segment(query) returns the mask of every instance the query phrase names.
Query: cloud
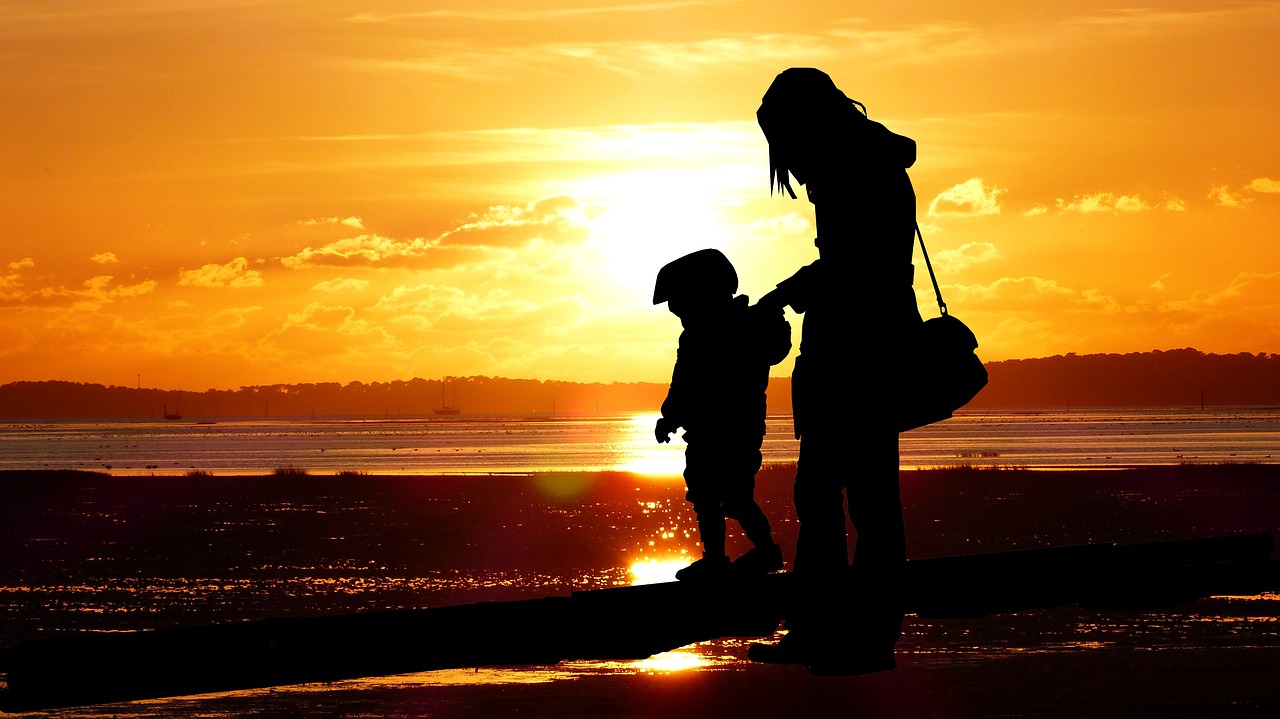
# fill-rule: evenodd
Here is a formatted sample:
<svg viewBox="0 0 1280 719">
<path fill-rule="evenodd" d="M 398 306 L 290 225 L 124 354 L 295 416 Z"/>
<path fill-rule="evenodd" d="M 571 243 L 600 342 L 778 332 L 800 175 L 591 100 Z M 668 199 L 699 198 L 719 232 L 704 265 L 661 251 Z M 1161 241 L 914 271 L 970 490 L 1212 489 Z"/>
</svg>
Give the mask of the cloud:
<svg viewBox="0 0 1280 719">
<path fill-rule="evenodd" d="M 290 313 L 282 326 L 281 331 L 297 328 L 301 328 L 347 334 L 365 334 L 374 327 L 367 321 L 355 319 L 355 309 L 348 306 L 328 306 L 318 303 L 310 303 L 300 312 Z"/>
<path fill-rule="evenodd" d="M 394 322 L 420 329 L 429 328 L 448 315 L 479 317 L 485 310 L 492 311 L 497 308 L 486 305 L 478 298 L 458 288 L 431 284 L 400 286 L 383 296 L 371 307 L 371 311 L 387 313 L 396 316 Z"/>
<path fill-rule="evenodd" d="M 300 221 L 299 224 L 306 226 L 329 225 L 340 225 L 356 229 L 364 229 L 362 218 L 353 216 L 352 217 L 342 218 L 335 217 L 317 218 Z"/>
<path fill-rule="evenodd" d="M 1210 22 L 1216 17 L 1232 16 L 1234 12 L 1224 12 L 1217 10 L 1200 10 L 1190 11 L 1178 9 L 1157 9 L 1141 7 L 1133 8 L 1105 9 L 1101 14 L 1082 16 L 1075 19 L 1073 23 L 1095 33 L 1106 30 L 1113 30 L 1119 33 L 1131 35 L 1161 35 L 1175 30 L 1190 28 Z"/>
<path fill-rule="evenodd" d="M 1174 298 L 1163 297 L 1143 307 L 1144 315 L 1152 318 L 1161 335 L 1183 337 L 1186 342 L 1239 348 L 1239 337 L 1244 336 L 1263 340 L 1280 337 L 1280 323 L 1273 318 L 1280 316 L 1280 272 L 1239 272 L 1223 286 L 1197 290 L 1189 296 Z"/>
<path fill-rule="evenodd" d="M 308 246 L 294 255 L 281 258 L 282 265 L 292 269 L 327 267 L 382 266 L 427 266 L 436 268 L 449 267 L 491 256 L 492 251 L 526 247 L 537 242 L 560 245 L 583 242 L 588 238 L 587 219 L 581 203 L 564 195 L 535 200 L 525 205 L 494 205 L 484 213 L 472 214 L 466 222 L 431 239 L 419 238 L 399 240 L 372 233 L 338 240 L 316 248 Z"/>
<path fill-rule="evenodd" d="M 432 50 L 408 57 L 353 59 L 346 62 L 357 69 L 392 72 L 417 72 L 473 82 L 496 82 L 532 72 L 560 76 L 566 66 L 587 67 L 638 79 L 658 73 L 688 76 L 719 72 L 726 66 L 777 69 L 802 58 L 815 63 L 844 53 L 849 43 L 846 38 L 829 35 L 764 33 L 716 37 L 699 40 L 670 42 L 650 41 L 555 42 L 530 45 L 461 44 L 457 42 L 437 42 Z"/>
<path fill-rule="evenodd" d="M 1033 276 L 1001 278 L 988 285 L 956 285 L 945 288 L 944 294 L 949 300 L 948 304 L 970 306 L 976 309 L 996 309 L 1003 311 L 1033 310 L 1039 312 L 1061 311 L 1086 308 L 1113 313 L 1120 312 L 1121 306 L 1116 300 L 1093 289 L 1079 290 L 1061 285 L 1056 280 Z"/>
<path fill-rule="evenodd" d="M 598 271 L 585 254 L 568 250 L 551 253 L 528 253 L 522 256 L 514 256 L 486 269 L 486 274 L 490 276 L 493 282 L 500 285 L 508 285 L 513 282 L 533 280 L 543 284 L 548 283 L 562 287 L 576 286 L 582 287 L 583 279 Z"/>
<path fill-rule="evenodd" d="M 27 269 L 34 267 L 33 258 L 27 257 L 21 260 L 8 263 L 8 268 L 12 271 L 5 275 L 0 275 L 0 288 L 17 288 L 22 286 L 22 277 L 19 273 L 20 270 Z M 18 291 L 4 295 L 0 295 L 1 304 L 17 304 L 22 295 Z"/>
<path fill-rule="evenodd" d="M 437 39 L 416 52 L 390 57 L 351 59 L 350 64 L 379 70 L 420 72 L 471 81 L 494 82 L 532 71 L 560 77 L 567 65 L 591 67 L 639 79 L 659 72 L 666 76 L 691 76 L 723 73 L 723 67 L 758 68 L 762 73 L 797 64 L 820 66 L 845 61 L 861 66 L 883 67 L 887 63 L 929 63 L 932 67 L 956 58 L 1007 57 L 1029 52 L 1043 52 L 1046 47 L 1096 47 L 1100 36 L 1129 37 L 1188 30 L 1234 17 L 1226 12 L 1172 12 L 1133 9 L 1090 16 L 1071 15 L 1055 23 L 1008 22 L 985 26 L 962 22 L 929 22 L 884 28 L 865 18 L 844 19 L 810 33 L 769 32 L 725 34 L 693 40 L 657 41 L 648 38 L 620 41 L 468 44 L 466 35 Z M 546 28 L 606 22 L 622 26 L 648 21 L 647 12 L 659 23 L 661 15 L 686 4 L 657 2 L 529 10 L 458 9 L 405 13 L 364 12 L 348 18 L 355 22 L 415 22 L 427 27 L 481 27 L 487 36 L 508 30 L 488 30 L 494 23 L 546 23 Z M 1265 9 L 1247 8 L 1235 14 L 1265 14 Z M 639 14 L 634 21 L 621 13 Z"/>
<path fill-rule="evenodd" d="M 742 228 L 741 232 L 745 239 L 755 242 L 774 244 L 781 240 L 787 240 L 797 237 L 811 238 L 814 232 L 813 224 L 806 218 L 794 212 L 753 221 Z"/>
<path fill-rule="evenodd" d="M 111 252 L 105 252 L 93 255 L 89 259 L 93 262 L 100 265 L 115 264 L 119 262 L 115 254 Z"/>
<path fill-rule="evenodd" d="M 998 214 L 1002 211 L 997 198 L 1007 190 L 994 186 L 987 187 L 982 178 L 972 178 L 942 192 L 929 203 L 928 216 L 976 216 Z"/>
<path fill-rule="evenodd" d="M 935 222 L 932 222 L 921 220 L 917 224 L 922 234 L 926 237 L 933 237 L 938 235 L 945 231 L 944 228 Z"/>
<path fill-rule="evenodd" d="M 579 297 L 556 297 L 541 303 L 498 288 L 479 295 L 453 287 L 430 284 L 400 286 L 378 300 L 370 309 L 388 316 L 391 325 L 417 332 L 431 331 L 434 342 L 451 335 L 495 339 L 535 336 L 543 342 L 548 328 L 568 328 L 577 327 L 588 308 Z M 585 339 L 579 333 L 577 340 Z"/>
<path fill-rule="evenodd" d="M 1118 213 L 1123 212 L 1138 212 L 1152 208 L 1143 201 L 1140 197 L 1132 195 L 1119 195 L 1109 192 L 1100 192 L 1082 196 L 1078 195 L 1068 202 L 1060 198 L 1055 201 L 1057 208 L 1063 212 L 1076 212 L 1084 214 L 1108 212 Z"/>
<path fill-rule="evenodd" d="M 1264 193 L 1280 193 L 1280 180 L 1276 180 L 1268 178 L 1254 178 L 1245 188 L 1255 192 Z"/>
<path fill-rule="evenodd" d="M 1186 202 L 1180 198 L 1175 196 L 1170 196 L 1165 200 L 1164 209 L 1169 211 L 1180 212 L 1186 211 L 1187 207 Z"/>
<path fill-rule="evenodd" d="M 292 269 L 300 269 L 322 267 L 346 267 L 391 264 L 402 265 L 409 261 L 423 258 L 433 251 L 438 251 L 436 244 L 419 237 L 411 240 L 396 240 L 375 234 L 367 234 L 349 238 L 341 239 L 318 248 L 307 247 L 293 256 L 281 258 L 282 265 Z"/>
<path fill-rule="evenodd" d="M 1021 213 L 1025 217 L 1030 217 L 1042 215 L 1048 213 L 1048 208 L 1043 206 L 1037 206 Z"/>
<path fill-rule="evenodd" d="M 725 4 L 726 0 L 679 0 L 670 2 L 604 5 L 596 7 L 574 7 L 537 10 L 435 10 L 407 13 L 364 12 L 348 18 L 354 22 L 375 23 L 414 20 L 434 20 L 457 19 L 472 21 L 501 22 L 560 22 L 570 18 L 591 17 L 609 14 L 658 12 L 664 13 L 683 8 Z"/>
<path fill-rule="evenodd" d="M 109 275 L 99 275 L 84 281 L 81 287 L 73 289 L 62 286 L 40 288 L 29 292 L 18 290 L 0 296 L 0 305 L 9 306 L 52 307 L 65 307 L 69 306 L 79 309 L 92 311 L 118 300 L 126 300 L 150 294 L 158 284 L 154 279 L 128 285 L 112 285 L 113 277 Z M 6 283 L 0 282 L 0 288 L 5 287 Z M 10 286 L 17 287 L 16 283 Z"/>
<path fill-rule="evenodd" d="M 858 66 L 883 68 L 888 63 L 928 63 L 932 68 L 957 58 L 1008 57 L 1054 49 L 1096 48 L 1101 38 L 1130 38 L 1188 32 L 1212 24 L 1220 27 L 1239 18 L 1266 17 L 1268 3 L 1257 3 L 1238 9 L 1207 11 L 1119 10 L 1090 15 L 1069 14 L 1055 22 L 1034 21 L 990 23 L 942 22 L 914 23 L 886 29 L 865 18 L 844 19 L 810 33 L 772 32 L 725 34 L 691 41 L 657 41 L 647 38 L 626 41 L 554 42 L 521 45 L 500 42 L 470 43 L 465 33 L 432 41 L 424 49 L 391 57 L 352 59 L 350 64 L 379 70 L 422 72 L 471 81 L 494 82 L 532 71 L 560 77 L 566 66 L 588 66 L 637 78 L 658 74 L 685 76 L 723 72 L 725 67 L 758 68 L 762 73 L 797 64 L 823 66 L 844 61 Z M 402 13 L 364 12 L 348 18 L 354 22 L 417 22 L 424 27 L 466 28 L 479 26 L 486 36 L 512 34 L 508 29 L 490 30 L 494 23 L 545 23 L 544 29 L 608 22 L 624 27 L 647 22 L 664 22 L 662 15 L 685 3 L 621 3 L 540 10 L 463 9 Z M 650 12 L 632 19 L 619 13 Z"/>
<path fill-rule="evenodd" d="M 967 243 L 954 250 L 943 250 L 936 253 L 933 257 L 934 261 L 944 273 L 958 272 L 968 267 L 999 259 L 1001 254 L 994 244 L 982 242 L 983 243 Z"/>
<path fill-rule="evenodd" d="M 291 138 L 301 142 L 365 146 L 363 162 L 379 167 L 441 168 L 451 183 L 461 166 L 488 168 L 498 164 L 514 167 L 525 166 L 530 174 L 545 174 L 544 165 L 565 163 L 584 164 L 595 170 L 604 160 L 633 168 L 624 174 L 633 176 L 643 168 L 673 171 L 713 173 L 732 172 L 737 183 L 744 184 L 747 172 L 759 178 L 760 129 L 754 119 L 737 121 L 633 124 L 540 128 L 523 127 L 473 130 L 456 130 L 388 135 L 307 135 Z M 338 223 L 325 223 L 318 219 L 299 221 L 298 227 L 334 227 Z M 592 184 L 588 181 L 564 190 L 579 198 L 592 196 L 578 188 Z M 666 182 L 673 175 L 655 179 Z"/>
<path fill-rule="evenodd" d="M 582 242 L 588 238 L 587 219 L 580 202 L 568 196 L 556 196 L 537 200 L 522 206 L 496 205 L 483 214 L 472 214 L 469 222 L 442 234 L 438 239 L 439 244 L 494 247 L 520 247 L 539 239 L 556 245 Z"/>
<path fill-rule="evenodd" d="M 262 312 L 263 306 L 247 306 L 243 307 L 230 307 L 216 311 L 203 320 L 202 331 L 221 333 L 231 330 L 235 330 L 245 328 L 251 315 Z"/>
<path fill-rule="evenodd" d="M 336 293 L 336 292 L 357 291 L 365 289 L 370 284 L 368 280 L 347 278 L 340 277 L 335 279 L 320 282 L 312 286 L 311 290 L 318 291 Z"/>
<path fill-rule="evenodd" d="M 1265 273 L 1251 272 L 1240 272 L 1221 289 L 1213 292 L 1199 291 L 1188 300 L 1180 302 L 1168 302 L 1166 306 L 1179 309 L 1202 309 L 1229 306 L 1263 311 L 1266 315 L 1274 315 L 1273 310 L 1280 306 L 1280 272 Z"/>
<path fill-rule="evenodd" d="M 136 284 L 118 286 L 109 290 L 108 296 L 112 298 L 130 298 L 142 296 L 152 292 L 158 283 L 153 280 L 147 280 Z"/>
<path fill-rule="evenodd" d="M 1226 185 L 1212 185 L 1210 191 L 1207 196 L 1208 199 L 1214 200 L 1217 206 L 1233 208 L 1241 208 L 1253 202 L 1253 198 L 1245 197 L 1232 192 Z"/>
<path fill-rule="evenodd" d="M 257 347 L 274 361 L 293 364 L 304 358 L 307 363 L 337 362 L 341 366 L 366 365 L 371 356 L 378 357 L 380 362 L 385 363 L 400 352 L 396 338 L 388 333 L 384 327 L 359 317 L 356 309 L 350 306 L 324 304 L 313 301 L 297 312 L 289 313 L 282 325 L 264 335 Z"/>
<path fill-rule="evenodd" d="M 223 265 L 207 264 L 198 269 L 180 271 L 178 285 L 183 286 L 210 287 L 231 287 L 235 288 L 258 287 L 264 284 L 261 272 L 248 269 L 249 261 L 243 257 L 238 257 Z"/>
</svg>

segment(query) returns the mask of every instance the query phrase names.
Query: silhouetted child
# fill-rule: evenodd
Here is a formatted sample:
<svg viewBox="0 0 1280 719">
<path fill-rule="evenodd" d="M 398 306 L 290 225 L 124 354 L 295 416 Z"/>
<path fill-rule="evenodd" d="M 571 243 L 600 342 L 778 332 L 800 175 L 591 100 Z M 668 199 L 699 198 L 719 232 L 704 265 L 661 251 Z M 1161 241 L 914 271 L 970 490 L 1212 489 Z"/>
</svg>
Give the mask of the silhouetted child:
<svg viewBox="0 0 1280 719">
<path fill-rule="evenodd" d="M 779 306 L 769 309 L 750 307 L 746 295 L 736 295 L 738 281 L 735 269 L 722 252 L 704 248 L 665 265 L 657 275 L 653 304 L 667 303 L 669 310 L 681 319 L 683 325 L 670 387 L 654 430 L 658 442 L 666 443 L 677 429 L 684 428 L 686 497 L 694 506 L 704 556 L 675 574 L 681 580 L 710 579 L 727 573 L 764 574 L 782 569 L 782 551 L 772 538 L 769 521 L 754 498 L 755 476 L 762 464 L 761 446 L 765 432 L 766 396 L 770 367 L 784 359 L 791 349 L 791 331 Z M 736 519 L 754 547 L 731 563 L 726 553 L 726 518 Z"/>
</svg>

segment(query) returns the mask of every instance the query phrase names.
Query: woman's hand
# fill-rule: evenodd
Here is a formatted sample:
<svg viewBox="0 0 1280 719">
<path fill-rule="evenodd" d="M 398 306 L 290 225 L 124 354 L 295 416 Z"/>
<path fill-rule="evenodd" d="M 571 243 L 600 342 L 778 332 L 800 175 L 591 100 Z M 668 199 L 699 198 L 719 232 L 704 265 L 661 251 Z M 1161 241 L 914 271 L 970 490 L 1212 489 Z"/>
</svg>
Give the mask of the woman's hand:
<svg viewBox="0 0 1280 719">
<path fill-rule="evenodd" d="M 763 310 L 774 309 L 780 311 L 788 304 L 780 288 L 776 288 L 758 299 L 754 306 Z"/>
</svg>

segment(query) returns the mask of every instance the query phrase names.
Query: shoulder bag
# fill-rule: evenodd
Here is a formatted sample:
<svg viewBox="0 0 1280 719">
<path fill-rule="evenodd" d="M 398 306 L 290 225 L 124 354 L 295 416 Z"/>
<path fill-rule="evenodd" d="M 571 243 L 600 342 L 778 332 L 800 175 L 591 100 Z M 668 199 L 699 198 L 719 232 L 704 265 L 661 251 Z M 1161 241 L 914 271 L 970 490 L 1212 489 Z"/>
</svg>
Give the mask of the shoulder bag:
<svg viewBox="0 0 1280 719">
<path fill-rule="evenodd" d="M 950 418 L 954 412 L 969 402 L 988 383 L 988 373 L 975 352 L 978 346 L 976 336 L 964 323 L 949 314 L 926 251 L 922 234 L 917 223 L 916 230 L 923 256 L 931 278 L 941 315 L 924 321 L 913 335 L 908 349 L 908 366 L 914 370 L 915 377 L 904 390 L 904 396 L 898 412 L 898 431 L 903 432 Z"/>
</svg>

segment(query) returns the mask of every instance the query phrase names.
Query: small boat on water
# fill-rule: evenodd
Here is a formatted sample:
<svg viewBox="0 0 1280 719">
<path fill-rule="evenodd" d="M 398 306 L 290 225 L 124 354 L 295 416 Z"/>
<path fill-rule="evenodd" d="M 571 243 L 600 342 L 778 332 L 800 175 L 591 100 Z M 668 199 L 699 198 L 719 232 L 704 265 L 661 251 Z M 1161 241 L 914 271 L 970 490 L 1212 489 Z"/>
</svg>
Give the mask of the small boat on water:
<svg viewBox="0 0 1280 719">
<path fill-rule="evenodd" d="M 167 402 L 163 406 L 163 418 L 170 420 L 178 420 L 182 418 L 181 414 L 176 412 L 174 413 L 169 413 L 167 410 Z"/>
<path fill-rule="evenodd" d="M 435 414 L 442 415 L 456 415 L 461 413 L 461 408 L 456 405 L 456 385 L 454 388 L 454 403 L 452 404 L 446 401 L 445 394 L 445 388 L 442 384 L 442 406 L 433 410 Z"/>
</svg>

